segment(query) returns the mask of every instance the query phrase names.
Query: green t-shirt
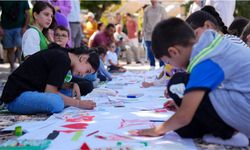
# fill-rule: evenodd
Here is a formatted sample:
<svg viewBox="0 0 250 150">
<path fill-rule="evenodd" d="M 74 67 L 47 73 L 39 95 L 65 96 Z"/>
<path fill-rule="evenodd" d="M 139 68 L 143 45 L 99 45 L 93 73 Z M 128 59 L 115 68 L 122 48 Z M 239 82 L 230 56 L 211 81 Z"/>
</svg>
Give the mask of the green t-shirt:
<svg viewBox="0 0 250 150">
<path fill-rule="evenodd" d="M 48 49 L 48 43 L 49 43 L 47 39 L 42 32 L 35 27 L 30 27 L 36 30 L 39 34 L 40 40 L 40 50 Z"/>
<path fill-rule="evenodd" d="M 29 5 L 27 0 L 23 0 L 21 1 L 0 1 L 0 6 L 2 10 L 1 21 L 1 25 L 3 29 L 8 29 L 19 28 L 23 26 L 25 22 L 25 11 L 30 9 Z"/>
</svg>

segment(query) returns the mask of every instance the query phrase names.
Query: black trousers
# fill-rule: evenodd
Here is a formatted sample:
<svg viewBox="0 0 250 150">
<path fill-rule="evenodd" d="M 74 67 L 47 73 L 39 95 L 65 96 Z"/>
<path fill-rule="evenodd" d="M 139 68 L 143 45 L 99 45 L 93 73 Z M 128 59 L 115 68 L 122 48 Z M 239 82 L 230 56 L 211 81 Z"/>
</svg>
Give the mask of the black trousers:
<svg viewBox="0 0 250 150">
<path fill-rule="evenodd" d="M 204 135 L 207 134 L 211 134 L 217 137 L 220 137 L 224 139 L 228 139 L 232 137 L 232 136 L 236 130 L 225 123 L 219 116 L 212 105 L 208 95 L 209 91 L 207 91 L 204 96 L 200 104 L 197 109 L 191 122 L 187 125 L 175 131 L 177 133 L 182 137 L 185 138 L 200 138 Z M 175 84 L 182 83 L 187 84 L 189 78 L 189 74 L 185 73 L 176 73 L 170 80 L 168 84 L 168 91 L 169 95 L 175 102 L 178 106 L 180 106 L 182 101 L 182 99 L 178 97 L 179 96 L 175 94 L 170 91 L 170 86 Z"/>
</svg>

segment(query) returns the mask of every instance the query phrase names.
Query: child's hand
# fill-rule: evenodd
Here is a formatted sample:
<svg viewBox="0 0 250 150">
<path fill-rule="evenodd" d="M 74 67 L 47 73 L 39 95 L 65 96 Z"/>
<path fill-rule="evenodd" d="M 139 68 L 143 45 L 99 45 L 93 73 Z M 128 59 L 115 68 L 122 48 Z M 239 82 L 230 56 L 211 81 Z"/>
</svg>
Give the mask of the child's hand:
<svg viewBox="0 0 250 150">
<path fill-rule="evenodd" d="M 162 136 L 165 132 L 162 133 L 162 132 L 159 127 L 155 127 L 155 128 L 144 129 L 140 130 L 135 130 L 129 131 L 130 134 L 136 136 L 147 136 L 151 137 Z"/>
<path fill-rule="evenodd" d="M 164 91 L 164 96 L 167 98 L 169 98 L 167 87 Z"/>
<path fill-rule="evenodd" d="M 143 88 L 147 88 L 153 86 L 153 83 L 151 82 L 142 82 L 142 86 Z"/>
<path fill-rule="evenodd" d="M 96 108 L 96 103 L 91 100 L 82 100 L 84 101 L 79 101 L 79 105 L 78 106 L 79 108 L 88 109 L 94 109 L 95 106 Z"/>
<path fill-rule="evenodd" d="M 81 96 L 80 89 L 77 83 L 75 83 L 73 84 L 72 95 L 74 97 L 76 97 L 76 99 L 81 100 Z"/>
<path fill-rule="evenodd" d="M 173 100 L 169 100 L 171 101 L 166 101 L 168 102 L 164 103 L 164 108 L 166 108 L 168 110 L 172 111 L 176 111 L 178 107 Z"/>
</svg>

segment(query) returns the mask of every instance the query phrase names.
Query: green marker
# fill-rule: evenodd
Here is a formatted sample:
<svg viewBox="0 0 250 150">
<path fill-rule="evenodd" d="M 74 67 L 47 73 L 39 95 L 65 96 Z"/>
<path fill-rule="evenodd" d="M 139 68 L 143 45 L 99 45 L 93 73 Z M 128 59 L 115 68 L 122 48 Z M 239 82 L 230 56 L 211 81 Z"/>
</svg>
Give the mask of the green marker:
<svg viewBox="0 0 250 150">
<path fill-rule="evenodd" d="M 22 134 L 22 127 L 21 126 L 17 126 L 16 128 L 15 126 L 15 136 L 21 136 Z"/>
<path fill-rule="evenodd" d="M 68 73 L 65 77 L 64 81 L 66 82 L 70 82 L 72 79 L 72 75 L 69 74 Z"/>
</svg>

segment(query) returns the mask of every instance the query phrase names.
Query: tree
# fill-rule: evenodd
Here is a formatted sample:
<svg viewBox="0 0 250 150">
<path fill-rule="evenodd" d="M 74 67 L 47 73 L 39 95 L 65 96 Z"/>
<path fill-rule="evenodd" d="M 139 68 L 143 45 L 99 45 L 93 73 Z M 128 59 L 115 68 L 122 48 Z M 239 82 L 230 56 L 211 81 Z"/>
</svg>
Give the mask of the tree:
<svg viewBox="0 0 250 150">
<path fill-rule="evenodd" d="M 86 9 L 94 13 L 96 17 L 94 18 L 98 21 L 99 21 L 103 13 L 107 8 L 113 4 L 120 4 L 121 2 L 121 0 L 107 0 L 109 1 L 99 0 L 92 1 L 86 0 L 82 0 L 80 1 L 81 3 L 81 9 Z"/>
<path fill-rule="evenodd" d="M 236 3 L 235 16 L 242 16 L 247 18 L 250 19 L 250 15 L 249 11 L 250 9 L 250 5 L 249 1 L 236 1 Z"/>
</svg>

